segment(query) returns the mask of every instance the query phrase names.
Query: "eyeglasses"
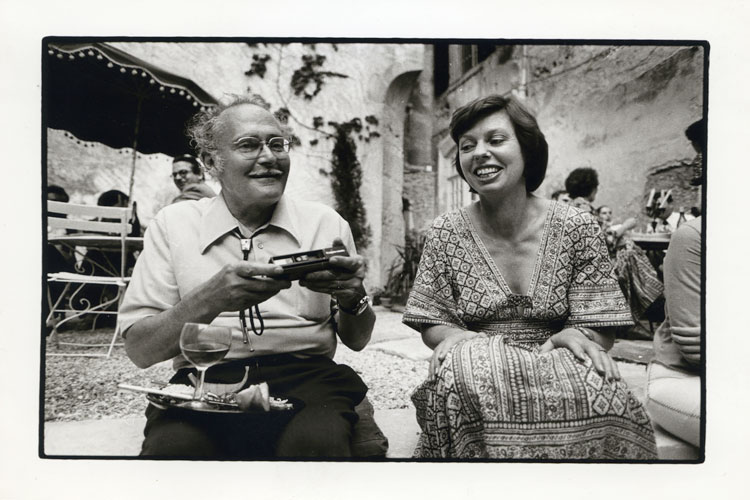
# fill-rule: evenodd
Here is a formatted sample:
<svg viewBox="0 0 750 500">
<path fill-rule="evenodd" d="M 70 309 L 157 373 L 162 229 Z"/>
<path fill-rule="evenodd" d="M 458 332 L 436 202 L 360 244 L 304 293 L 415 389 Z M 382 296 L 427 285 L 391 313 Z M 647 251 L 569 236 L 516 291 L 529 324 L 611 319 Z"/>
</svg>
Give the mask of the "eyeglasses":
<svg viewBox="0 0 750 500">
<path fill-rule="evenodd" d="M 247 155 L 255 155 L 260 153 L 264 144 L 268 146 L 269 150 L 275 155 L 288 153 L 290 148 L 290 142 L 286 138 L 280 137 L 272 137 L 264 141 L 256 137 L 242 137 L 233 142 L 240 154 Z"/>
<path fill-rule="evenodd" d="M 189 175 L 192 171 L 190 170 L 178 170 L 180 171 L 174 172 L 170 175 L 173 179 L 177 179 L 179 177 L 185 177 Z"/>
</svg>

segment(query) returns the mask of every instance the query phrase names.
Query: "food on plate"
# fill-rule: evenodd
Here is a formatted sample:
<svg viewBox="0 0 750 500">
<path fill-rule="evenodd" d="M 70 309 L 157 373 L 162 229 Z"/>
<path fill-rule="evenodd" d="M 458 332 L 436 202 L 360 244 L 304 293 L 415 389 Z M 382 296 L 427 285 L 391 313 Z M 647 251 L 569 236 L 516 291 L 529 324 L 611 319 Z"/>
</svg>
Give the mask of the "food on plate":
<svg viewBox="0 0 750 500">
<path fill-rule="evenodd" d="M 195 388 L 191 386 L 183 384 L 169 384 L 162 388 L 160 392 L 165 393 L 172 395 L 181 396 L 194 396 Z"/>
<path fill-rule="evenodd" d="M 227 402 L 232 402 L 237 404 L 242 411 L 262 410 L 267 412 L 271 410 L 278 411 L 294 410 L 294 404 L 290 403 L 288 399 L 273 397 L 269 395 L 269 389 L 266 381 L 256 385 L 252 385 L 236 394 L 226 394 L 223 399 Z"/>
<path fill-rule="evenodd" d="M 265 412 L 270 411 L 269 390 L 268 385 L 265 381 L 259 384 L 254 384 L 241 391 L 236 394 L 236 399 L 240 409 L 246 411 L 262 408 Z"/>
</svg>

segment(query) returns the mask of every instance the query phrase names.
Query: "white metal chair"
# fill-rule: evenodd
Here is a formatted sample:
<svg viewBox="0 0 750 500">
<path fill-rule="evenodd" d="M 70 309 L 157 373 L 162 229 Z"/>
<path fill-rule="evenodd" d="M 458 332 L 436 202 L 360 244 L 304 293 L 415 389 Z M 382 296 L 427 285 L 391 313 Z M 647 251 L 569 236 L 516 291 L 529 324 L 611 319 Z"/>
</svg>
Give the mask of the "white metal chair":
<svg viewBox="0 0 750 500">
<path fill-rule="evenodd" d="M 68 242 L 63 238 L 51 241 L 69 246 L 78 254 L 75 272 L 56 272 L 47 274 L 47 297 L 49 304 L 49 314 L 45 320 L 47 325 L 52 327 L 50 337 L 59 349 L 64 345 L 89 348 L 98 347 L 108 347 L 106 353 L 93 353 L 89 351 L 47 353 L 51 356 L 73 356 L 110 357 L 120 330 L 116 325 L 111 341 L 107 344 L 93 344 L 66 342 L 61 342 L 58 337 L 58 329 L 61 325 L 86 314 L 105 315 L 117 315 L 117 310 L 108 310 L 109 306 L 120 302 L 129 279 L 126 275 L 127 246 L 126 241 L 131 229 L 130 219 L 132 211 L 128 208 L 95 206 L 51 201 L 47 201 L 48 216 L 47 221 L 48 230 L 79 231 L 71 234 Z M 113 265 L 114 270 L 109 270 L 110 276 L 89 274 L 82 264 L 85 260 L 85 255 L 75 248 L 76 239 L 80 240 L 89 237 L 94 241 L 114 240 L 114 250 L 120 249 L 120 265 Z M 116 296 L 94 303 L 90 299 L 82 296 L 81 291 L 88 285 L 113 285 L 117 287 Z M 58 297 L 54 298 L 49 286 L 54 283 L 58 283 L 64 285 Z M 102 266 L 94 262 L 94 266 Z"/>
</svg>

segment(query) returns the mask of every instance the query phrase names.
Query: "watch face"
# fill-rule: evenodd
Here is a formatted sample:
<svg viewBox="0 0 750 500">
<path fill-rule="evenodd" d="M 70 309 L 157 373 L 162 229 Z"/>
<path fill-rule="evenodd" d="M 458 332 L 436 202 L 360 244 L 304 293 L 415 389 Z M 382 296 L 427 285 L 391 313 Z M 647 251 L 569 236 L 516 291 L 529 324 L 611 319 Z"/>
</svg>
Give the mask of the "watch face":
<svg viewBox="0 0 750 500">
<path fill-rule="evenodd" d="M 366 297 L 363 297 L 358 305 L 356 313 L 358 315 L 364 312 L 369 304 L 370 300 L 369 296 L 364 296 Z"/>
<path fill-rule="evenodd" d="M 366 310 L 368 305 L 370 304 L 371 300 L 369 296 L 365 296 L 350 310 L 345 309 L 340 306 L 339 305 L 339 309 L 351 315 L 357 316 L 361 314 Z"/>
</svg>

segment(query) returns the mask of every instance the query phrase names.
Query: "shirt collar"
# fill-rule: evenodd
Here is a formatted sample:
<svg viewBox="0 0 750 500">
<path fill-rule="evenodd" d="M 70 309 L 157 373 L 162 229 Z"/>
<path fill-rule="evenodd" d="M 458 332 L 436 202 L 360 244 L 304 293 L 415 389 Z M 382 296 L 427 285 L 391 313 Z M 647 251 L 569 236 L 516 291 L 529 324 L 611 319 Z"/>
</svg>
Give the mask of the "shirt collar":
<svg viewBox="0 0 750 500">
<path fill-rule="evenodd" d="M 229 210 L 221 193 L 217 196 L 212 198 L 207 209 L 202 218 L 200 232 L 200 241 L 201 253 L 205 252 L 207 248 L 223 236 L 239 227 L 238 222 Z M 268 224 L 261 227 L 274 226 L 284 230 L 292 236 L 299 246 L 300 242 L 298 230 L 299 224 L 298 215 L 294 209 L 294 205 L 285 194 L 279 200 Z"/>
</svg>

